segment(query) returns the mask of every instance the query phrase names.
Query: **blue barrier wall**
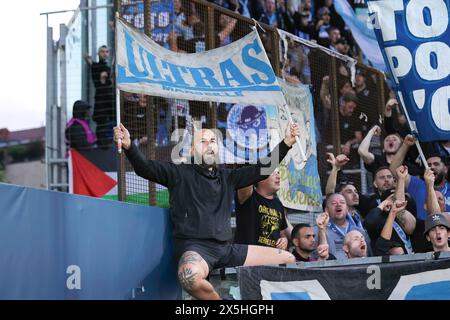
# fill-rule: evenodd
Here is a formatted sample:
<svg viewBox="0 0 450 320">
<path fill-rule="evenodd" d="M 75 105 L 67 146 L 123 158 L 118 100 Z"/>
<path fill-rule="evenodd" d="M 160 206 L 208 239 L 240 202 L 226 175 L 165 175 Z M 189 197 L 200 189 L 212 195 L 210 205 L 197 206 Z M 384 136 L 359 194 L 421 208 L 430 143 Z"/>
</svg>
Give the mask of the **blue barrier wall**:
<svg viewBox="0 0 450 320">
<path fill-rule="evenodd" d="M 167 210 L 118 202 L 54 192 L 0 184 L 0 299 L 181 299 L 181 290 L 176 278 L 176 266 L 172 257 L 171 227 Z M 143 286 L 144 290 L 133 290 Z"/>
</svg>

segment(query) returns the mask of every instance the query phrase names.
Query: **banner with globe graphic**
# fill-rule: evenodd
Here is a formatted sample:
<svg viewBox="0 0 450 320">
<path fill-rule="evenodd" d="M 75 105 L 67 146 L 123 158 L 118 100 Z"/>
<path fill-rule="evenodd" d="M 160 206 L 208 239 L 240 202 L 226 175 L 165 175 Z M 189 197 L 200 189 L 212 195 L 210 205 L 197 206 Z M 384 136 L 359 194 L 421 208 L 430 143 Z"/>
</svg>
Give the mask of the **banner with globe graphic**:
<svg viewBox="0 0 450 320">
<path fill-rule="evenodd" d="M 281 186 L 278 195 L 284 206 L 292 209 L 313 212 L 321 211 L 322 196 L 318 172 L 314 117 L 312 100 L 309 86 L 302 85 L 293 86 L 286 83 L 282 80 L 278 79 L 290 110 L 291 116 L 295 122 L 299 124 L 301 130 L 300 139 L 307 158 L 307 162 L 301 161 L 299 149 L 294 146 L 279 166 L 281 177 Z M 288 116 L 285 109 L 274 106 L 262 106 L 234 104 L 228 106 L 228 116 L 226 126 L 226 135 L 221 154 L 222 163 L 255 163 L 257 159 L 265 157 L 282 139 L 288 123 Z"/>
</svg>

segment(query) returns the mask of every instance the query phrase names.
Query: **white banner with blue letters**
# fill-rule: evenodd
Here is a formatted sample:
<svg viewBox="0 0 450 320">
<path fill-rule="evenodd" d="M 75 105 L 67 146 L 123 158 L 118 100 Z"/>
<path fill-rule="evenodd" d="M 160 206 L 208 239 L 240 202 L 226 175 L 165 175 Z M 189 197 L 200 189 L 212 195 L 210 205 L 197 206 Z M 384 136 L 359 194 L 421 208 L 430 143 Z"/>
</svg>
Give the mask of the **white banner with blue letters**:
<svg viewBox="0 0 450 320">
<path fill-rule="evenodd" d="M 190 54 L 173 52 L 162 47 L 146 36 L 126 26 L 121 20 L 117 19 L 117 85 L 120 90 L 170 98 L 231 103 L 265 105 L 283 105 L 283 96 L 278 82 L 257 32 L 253 31 L 246 36 L 230 45 L 200 53 Z"/>
<path fill-rule="evenodd" d="M 449 18 L 450 0 L 368 0 L 367 2 L 378 41 L 382 49 L 386 64 L 390 69 L 394 87 L 411 120 L 412 131 L 417 131 L 420 141 L 445 140 L 450 140 L 450 113 L 449 109 L 450 89 L 450 44 Z"/>
</svg>

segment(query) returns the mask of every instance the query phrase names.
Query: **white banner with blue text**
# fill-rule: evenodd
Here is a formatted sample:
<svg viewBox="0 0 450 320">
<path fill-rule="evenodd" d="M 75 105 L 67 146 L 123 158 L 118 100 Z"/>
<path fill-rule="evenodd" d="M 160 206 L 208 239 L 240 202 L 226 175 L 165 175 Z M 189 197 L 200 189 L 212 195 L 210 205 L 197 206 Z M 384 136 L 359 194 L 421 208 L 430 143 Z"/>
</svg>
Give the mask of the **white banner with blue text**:
<svg viewBox="0 0 450 320">
<path fill-rule="evenodd" d="M 284 99 L 278 82 L 257 32 L 253 31 L 241 39 L 227 46 L 199 53 L 189 54 L 173 52 L 164 48 L 143 34 L 134 30 L 117 18 L 117 87 L 123 91 L 169 98 L 230 103 L 264 105 L 283 105 Z"/>
</svg>

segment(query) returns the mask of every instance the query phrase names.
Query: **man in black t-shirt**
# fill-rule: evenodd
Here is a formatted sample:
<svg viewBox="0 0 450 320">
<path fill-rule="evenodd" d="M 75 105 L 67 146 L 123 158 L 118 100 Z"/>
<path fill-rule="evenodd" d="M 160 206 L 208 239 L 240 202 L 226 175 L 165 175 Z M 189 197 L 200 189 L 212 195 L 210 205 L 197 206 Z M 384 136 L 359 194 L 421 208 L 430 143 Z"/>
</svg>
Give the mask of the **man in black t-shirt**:
<svg viewBox="0 0 450 320">
<path fill-rule="evenodd" d="M 285 210 L 280 200 L 277 198 L 276 193 L 280 187 L 280 176 L 278 168 L 266 179 L 253 186 L 246 187 L 238 190 L 236 194 L 235 205 L 236 203 L 236 229 L 234 239 L 234 243 L 240 244 L 257 245 L 272 247 L 286 250 L 288 246 L 288 241 L 292 228 L 286 217 Z"/>
</svg>

